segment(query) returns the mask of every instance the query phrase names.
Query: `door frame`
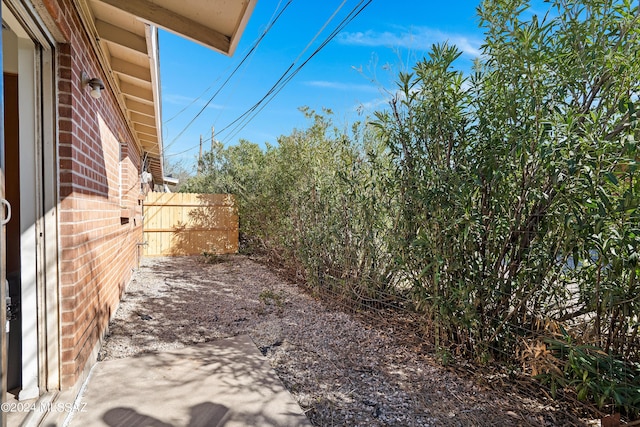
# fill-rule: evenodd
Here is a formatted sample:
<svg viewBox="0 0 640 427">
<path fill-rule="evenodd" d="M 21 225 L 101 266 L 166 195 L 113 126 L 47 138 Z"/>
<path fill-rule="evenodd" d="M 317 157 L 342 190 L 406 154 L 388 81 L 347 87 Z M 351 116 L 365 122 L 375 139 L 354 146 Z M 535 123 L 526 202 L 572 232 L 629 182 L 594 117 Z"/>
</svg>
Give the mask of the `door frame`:
<svg viewBox="0 0 640 427">
<path fill-rule="evenodd" d="M 5 212 L 5 185 L 4 172 L 5 168 L 4 151 L 4 79 L 0 79 L 0 198 L 3 203 L 1 216 L 2 220 L 0 224 L 0 285 L 0 325 L 0 403 L 6 402 L 7 347 L 6 324 L 6 290 L 4 285 L 6 282 L 6 252 L 5 237 L 6 229 L 5 222 L 8 218 L 8 212 Z M 0 71 L 3 71 L 2 35 L 2 31 L 0 31 Z M 7 415 L 4 411 L 0 411 L 0 426 L 5 427 Z M 2 22 L 2 6 L 0 3 L 0 22 Z"/>
<path fill-rule="evenodd" d="M 19 61 L 30 77 L 19 78 L 19 86 L 26 95 L 21 95 L 20 147 L 21 169 L 24 160 L 26 166 L 31 164 L 34 171 L 29 191 L 33 194 L 33 207 L 29 220 L 33 221 L 33 228 L 26 237 L 32 245 L 32 252 L 26 255 L 33 257 L 34 277 L 30 289 L 22 288 L 30 291 L 27 310 L 31 309 L 31 327 L 37 330 L 37 335 L 31 330 L 23 328 L 23 340 L 27 338 L 29 348 L 26 355 L 23 348 L 23 388 L 18 399 L 27 399 L 37 397 L 45 392 L 60 389 L 60 339 L 58 229 L 58 216 L 57 211 L 59 188 L 57 161 L 57 104 L 55 40 L 39 17 L 31 2 L 23 0 L 3 0 L 4 20 L 19 37 Z M 32 99 L 32 103 L 23 102 L 28 97 Z"/>
</svg>

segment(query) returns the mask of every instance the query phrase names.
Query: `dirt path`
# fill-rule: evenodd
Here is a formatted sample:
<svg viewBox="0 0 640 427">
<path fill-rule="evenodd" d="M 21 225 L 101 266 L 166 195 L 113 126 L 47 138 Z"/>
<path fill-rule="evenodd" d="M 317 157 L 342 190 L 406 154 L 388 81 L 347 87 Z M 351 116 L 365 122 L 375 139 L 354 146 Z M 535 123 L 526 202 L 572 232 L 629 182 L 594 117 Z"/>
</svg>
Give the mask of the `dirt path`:
<svg viewBox="0 0 640 427">
<path fill-rule="evenodd" d="M 250 335 L 315 426 L 512 426 L 577 425 L 579 421 L 549 404 L 512 393 L 489 390 L 434 363 L 429 357 L 416 354 L 394 341 L 394 330 L 376 328 L 345 313 L 329 309 L 294 285 L 287 283 L 270 272 L 266 267 L 238 254 L 216 264 L 207 264 L 198 258 L 165 258 L 145 259 L 133 279 L 110 327 L 110 333 L 100 354 L 102 360 L 127 357 L 141 352 L 174 348 L 241 334 Z"/>
</svg>

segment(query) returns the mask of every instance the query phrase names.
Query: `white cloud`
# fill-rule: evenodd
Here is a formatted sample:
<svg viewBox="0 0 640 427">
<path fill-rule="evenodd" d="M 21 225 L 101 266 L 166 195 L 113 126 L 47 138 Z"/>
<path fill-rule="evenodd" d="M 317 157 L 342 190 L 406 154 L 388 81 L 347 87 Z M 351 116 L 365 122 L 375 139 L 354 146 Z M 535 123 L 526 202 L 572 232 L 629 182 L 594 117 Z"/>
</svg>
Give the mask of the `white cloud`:
<svg viewBox="0 0 640 427">
<path fill-rule="evenodd" d="M 388 31 L 380 32 L 370 30 L 363 32 L 344 32 L 338 35 L 337 42 L 348 45 L 375 47 L 380 46 L 394 48 L 409 48 L 415 50 L 429 50 L 433 44 L 447 42 L 455 45 L 465 54 L 475 57 L 480 56 L 480 47 L 482 40 L 461 34 L 447 33 L 439 30 L 426 27 L 413 27 L 409 29 L 402 28 L 395 32 Z"/>
<path fill-rule="evenodd" d="M 355 106 L 354 105 L 354 110 L 359 111 L 366 112 L 370 112 L 382 109 L 389 106 L 390 98 L 378 98 L 365 102 L 363 102 Z"/>
<path fill-rule="evenodd" d="M 351 91 L 374 92 L 379 92 L 379 88 L 375 86 L 371 85 L 363 84 L 355 84 L 339 82 L 331 81 L 314 80 L 312 81 L 306 81 L 304 84 L 315 87 L 345 91 Z"/>
</svg>

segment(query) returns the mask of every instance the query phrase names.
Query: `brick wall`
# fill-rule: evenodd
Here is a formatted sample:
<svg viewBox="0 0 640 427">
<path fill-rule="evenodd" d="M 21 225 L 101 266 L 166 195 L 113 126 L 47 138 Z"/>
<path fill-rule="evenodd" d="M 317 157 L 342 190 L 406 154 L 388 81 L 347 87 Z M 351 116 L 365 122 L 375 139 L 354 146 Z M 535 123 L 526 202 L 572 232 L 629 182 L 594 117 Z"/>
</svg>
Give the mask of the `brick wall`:
<svg viewBox="0 0 640 427">
<path fill-rule="evenodd" d="M 61 385 L 64 390 L 74 385 L 90 357 L 92 350 L 105 332 L 110 317 L 115 310 L 137 260 L 137 243 L 142 240 L 141 220 L 133 217 L 128 222 L 121 218 L 122 207 L 130 208 L 130 212 L 139 212 L 138 206 L 140 154 L 113 95 L 109 90 L 104 90 L 100 99 L 91 98 L 88 87 L 81 85 L 83 71 L 90 77 L 98 77 L 106 81 L 71 0 L 46 2 L 53 19 L 70 41 L 57 46 L 58 63 L 59 167 L 59 217 L 61 288 Z M 126 142 L 121 168 L 120 141 Z"/>
</svg>

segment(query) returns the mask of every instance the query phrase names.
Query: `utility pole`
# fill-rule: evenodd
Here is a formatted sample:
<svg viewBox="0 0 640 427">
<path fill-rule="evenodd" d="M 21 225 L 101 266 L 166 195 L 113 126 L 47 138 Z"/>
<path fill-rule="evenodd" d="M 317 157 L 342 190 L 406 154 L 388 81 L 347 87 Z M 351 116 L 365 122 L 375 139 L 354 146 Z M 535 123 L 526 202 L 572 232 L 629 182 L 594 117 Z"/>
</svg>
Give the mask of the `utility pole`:
<svg viewBox="0 0 640 427">
<path fill-rule="evenodd" d="M 200 135 L 200 144 L 198 161 L 197 174 L 198 175 L 202 174 L 201 173 L 202 168 L 201 163 L 202 161 L 203 139 L 202 135 Z"/>
</svg>

